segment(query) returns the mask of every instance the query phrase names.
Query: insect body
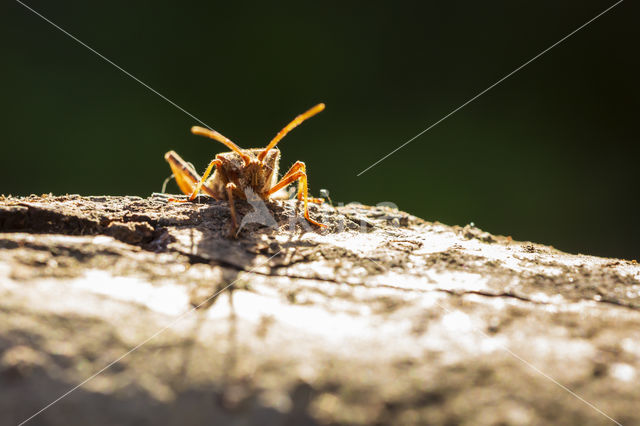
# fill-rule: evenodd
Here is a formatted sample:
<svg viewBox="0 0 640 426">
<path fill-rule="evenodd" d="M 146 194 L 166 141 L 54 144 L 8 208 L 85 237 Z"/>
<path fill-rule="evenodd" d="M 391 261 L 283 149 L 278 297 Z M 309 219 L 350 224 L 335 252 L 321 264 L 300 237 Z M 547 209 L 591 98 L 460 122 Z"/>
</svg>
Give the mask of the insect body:
<svg viewBox="0 0 640 426">
<path fill-rule="evenodd" d="M 263 200 L 286 198 L 283 189 L 292 183 L 298 181 L 297 199 L 304 202 L 304 216 L 311 224 L 321 227 L 327 226 L 311 219 L 308 209 L 308 202 L 322 203 L 323 199 L 309 198 L 306 168 L 303 162 L 297 161 L 282 178 L 278 180 L 280 152 L 276 145 L 286 134 L 307 119 L 322 111 L 326 105 L 321 103 L 298 116 L 278 133 L 265 148 L 241 149 L 233 142 L 216 131 L 196 126 L 190 128 L 193 134 L 205 136 L 220 142 L 227 146 L 232 151 L 218 154 L 209 164 L 202 177 L 174 151 L 166 152 L 165 158 L 172 170 L 179 187 L 184 194 L 189 195 L 188 201 L 193 201 L 201 191 L 217 200 L 228 200 L 230 207 L 233 227 L 232 234 L 238 229 L 234 199 L 246 199 L 249 190 Z M 173 199 L 171 201 L 187 201 Z M 209 178 L 214 168 L 213 175 Z"/>
</svg>

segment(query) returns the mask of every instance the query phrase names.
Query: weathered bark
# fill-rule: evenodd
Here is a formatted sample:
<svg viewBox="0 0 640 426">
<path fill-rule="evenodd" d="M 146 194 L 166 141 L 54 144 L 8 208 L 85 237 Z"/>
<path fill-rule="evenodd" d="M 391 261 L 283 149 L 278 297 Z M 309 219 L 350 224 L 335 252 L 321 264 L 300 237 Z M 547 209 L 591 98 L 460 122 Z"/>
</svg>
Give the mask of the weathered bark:
<svg viewBox="0 0 640 426">
<path fill-rule="evenodd" d="M 225 202 L 168 203 L 164 197 L 33 197 L 0 199 L 0 362 L 0 416 L 3 424 L 19 423 L 131 350 L 136 349 L 32 419 L 32 424 L 311 424 L 315 423 L 546 424 L 611 424 L 605 413 L 623 424 L 640 423 L 640 267 L 634 262 L 563 253 L 550 247 L 491 235 L 471 226 L 453 227 L 425 221 L 396 210 L 359 206 L 313 208 L 312 215 L 330 225 L 325 232 L 309 229 L 302 220 L 289 227 L 289 219 L 302 217 L 294 201 L 269 204 L 279 229 L 248 225 L 236 239 L 228 239 L 229 211 Z M 252 211 L 250 204 L 239 202 L 240 217 Z"/>
</svg>

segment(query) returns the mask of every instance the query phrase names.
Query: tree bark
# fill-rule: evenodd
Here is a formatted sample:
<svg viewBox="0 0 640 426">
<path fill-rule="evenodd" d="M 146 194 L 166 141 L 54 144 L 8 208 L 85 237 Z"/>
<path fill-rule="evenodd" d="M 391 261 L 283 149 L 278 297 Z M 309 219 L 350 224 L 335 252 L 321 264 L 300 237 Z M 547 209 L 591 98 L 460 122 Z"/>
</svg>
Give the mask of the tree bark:
<svg viewBox="0 0 640 426">
<path fill-rule="evenodd" d="M 146 198 L 61 196 L 0 197 L 0 416 L 4 424 L 93 425 L 128 424 L 503 424 L 640 424 L 640 267 L 637 262 L 563 253 L 551 247 L 488 234 L 473 226 L 460 227 L 428 222 L 386 207 L 314 205 L 310 214 L 328 225 L 325 229 L 309 228 L 296 201 L 271 202 L 267 205 L 278 226 L 246 225 L 236 238 L 229 238 L 230 218 L 226 202 L 169 203 L 163 195 Z M 240 219 L 253 211 L 250 203 L 237 202 Z"/>
</svg>

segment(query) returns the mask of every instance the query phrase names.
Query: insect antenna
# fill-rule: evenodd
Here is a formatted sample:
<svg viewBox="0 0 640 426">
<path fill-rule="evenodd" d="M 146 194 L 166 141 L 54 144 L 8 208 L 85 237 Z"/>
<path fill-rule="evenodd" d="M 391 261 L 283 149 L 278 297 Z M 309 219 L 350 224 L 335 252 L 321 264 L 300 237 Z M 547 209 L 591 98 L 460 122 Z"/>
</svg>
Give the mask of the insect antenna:
<svg viewBox="0 0 640 426">
<path fill-rule="evenodd" d="M 304 121 L 322 111 L 325 107 L 325 103 L 320 103 L 302 114 L 299 115 L 286 126 L 274 137 L 263 151 L 259 154 L 258 159 L 261 163 L 263 161 L 269 151 L 276 146 L 276 145 L 285 135 L 296 127 Z"/>
<path fill-rule="evenodd" d="M 194 135 L 198 135 L 207 137 L 220 142 L 227 146 L 227 147 L 241 156 L 245 163 L 245 166 L 249 164 L 251 160 L 249 156 L 243 152 L 236 144 L 224 136 L 214 130 L 207 129 L 199 126 L 192 126 L 191 131 Z"/>
</svg>

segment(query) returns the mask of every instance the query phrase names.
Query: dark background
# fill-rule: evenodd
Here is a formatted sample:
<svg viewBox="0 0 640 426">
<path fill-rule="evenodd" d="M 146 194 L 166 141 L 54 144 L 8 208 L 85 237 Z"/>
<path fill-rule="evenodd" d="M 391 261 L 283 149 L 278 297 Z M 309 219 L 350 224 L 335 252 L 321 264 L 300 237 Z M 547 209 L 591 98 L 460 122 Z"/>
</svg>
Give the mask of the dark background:
<svg viewBox="0 0 640 426">
<path fill-rule="evenodd" d="M 637 121 L 640 103 L 638 6 L 627 0 L 360 177 L 355 175 L 614 3 L 610 1 L 450 2 L 290 2 L 53 2 L 29 0 L 24 2 L 244 148 L 264 145 L 294 116 L 322 100 L 328 109 L 294 131 L 280 143 L 285 168 L 298 159 L 307 163 L 312 191 L 328 188 L 334 202 L 394 202 L 399 208 L 429 220 L 463 225 L 472 221 L 486 231 L 553 245 L 566 251 L 640 259 Z M 2 166 L 0 170 L 0 193 L 19 195 L 32 193 L 131 194 L 145 196 L 159 189 L 169 170 L 162 154 L 173 148 L 201 171 L 222 145 L 188 134 L 197 122 L 19 4 L 9 0 L 0 7 L 2 31 Z"/>
</svg>

